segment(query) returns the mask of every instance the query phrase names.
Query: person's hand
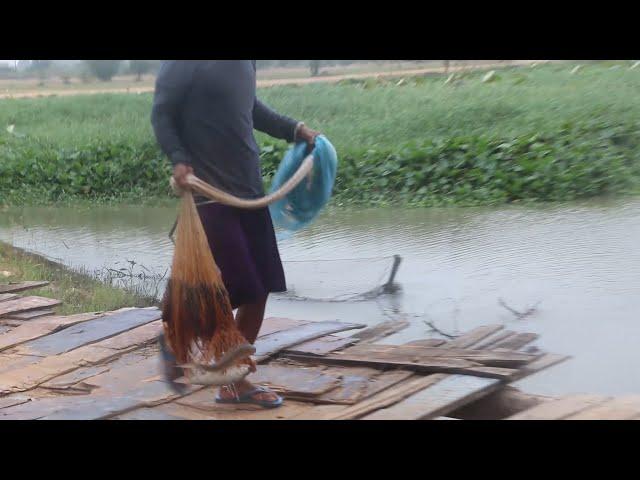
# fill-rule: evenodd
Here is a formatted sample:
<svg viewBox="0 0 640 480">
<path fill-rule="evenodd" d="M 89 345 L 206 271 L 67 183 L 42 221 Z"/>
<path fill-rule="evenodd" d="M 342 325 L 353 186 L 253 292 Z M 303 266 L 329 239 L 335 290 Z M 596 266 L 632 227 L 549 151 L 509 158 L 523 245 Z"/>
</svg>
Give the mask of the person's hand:
<svg viewBox="0 0 640 480">
<path fill-rule="evenodd" d="M 193 169 L 192 167 L 182 163 L 178 163 L 180 164 L 175 165 L 173 172 L 173 177 L 177 185 L 182 188 L 186 188 L 187 186 L 186 180 L 186 176 L 193 173 Z"/>
<path fill-rule="evenodd" d="M 313 130 L 309 128 L 305 125 L 301 125 L 298 129 L 296 133 L 296 140 L 302 141 L 306 142 L 309 147 L 313 148 L 315 144 L 315 140 L 318 135 L 320 135 L 320 132 Z"/>
</svg>

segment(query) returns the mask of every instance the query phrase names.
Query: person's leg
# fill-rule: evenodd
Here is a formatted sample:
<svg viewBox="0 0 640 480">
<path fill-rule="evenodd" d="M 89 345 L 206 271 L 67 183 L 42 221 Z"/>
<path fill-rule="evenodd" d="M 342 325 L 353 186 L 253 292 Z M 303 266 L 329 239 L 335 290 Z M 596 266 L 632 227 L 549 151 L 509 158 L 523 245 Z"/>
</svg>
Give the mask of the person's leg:
<svg viewBox="0 0 640 480">
<path fill-rule="evenodd" d="M 239 329 L 247 341 L 253 344 L 257 338 L 263 322 L 267 298 L 251 304 L 242 305 L 237 309 L 236 320 Z M 231 386 L 225 386 L 220 389 L 220 397 L 223 399 L 230 399 L 256 388 L 253 384 L 245 379 Z M 277 400 L 278 396 L 272 392 L 268 391 L 266 392 L 259 392 L 255 394 L 254 398 L 258 400 L 271 402 Z"/>
<path fill-rule="evenodd" d="M 252 304 L 242 305 L 237 310 L 236 317 L 236 322 L 240 331 L 248 342 L 252 344 L 256 341 L 258 334 L 263 322 L 267 300 L 266 296 L 264 299 Z"/>
</svg>

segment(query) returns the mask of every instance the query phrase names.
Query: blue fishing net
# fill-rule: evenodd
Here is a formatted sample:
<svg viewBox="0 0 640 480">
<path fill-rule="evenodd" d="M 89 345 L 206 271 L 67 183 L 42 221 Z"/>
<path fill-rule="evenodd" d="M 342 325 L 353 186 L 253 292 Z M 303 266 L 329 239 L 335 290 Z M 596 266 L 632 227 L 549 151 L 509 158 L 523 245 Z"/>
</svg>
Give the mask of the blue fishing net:
<svg viewBox="0 0 640 480">
<path fill-rule="evenodd" d="M 270 210 L 275 226 L 290 232 L 296 231 L 310 224 L 318 215 L 330 199 L 335 181 L 338 161 L 336 150 L 326 137 L 318 136 L 315 141 L 315 146 L 312 152 L 314 159 L 314 165 L 310 179 L 305 179 L 284 198 L 270 205 Z M 307 143 L 299 143 L 288 151 L 280 165 L 272 181 L 271 192 L 278 190 L 298 169 L 307 155 Z"/>
</svg>

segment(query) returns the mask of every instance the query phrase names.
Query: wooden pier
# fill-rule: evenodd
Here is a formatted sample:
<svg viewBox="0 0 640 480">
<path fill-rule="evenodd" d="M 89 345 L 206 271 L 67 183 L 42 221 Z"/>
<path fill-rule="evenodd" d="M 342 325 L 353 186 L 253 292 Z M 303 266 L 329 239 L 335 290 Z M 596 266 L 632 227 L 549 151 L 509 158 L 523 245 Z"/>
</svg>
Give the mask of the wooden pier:
<svg viewBox="0 0 640 480">
<path fill-rule="evenodd" d="M 113 312 L 58 316 L 52 313 L 57 301 L 17 293 L 37 284 L 0 285 L 0 419 L 167 419 L 223 420 L 258 419 L 404 420 L 464 418 L 610 418 L 640 418 L 640 402 L 635 398 L 610 399 L 592 396 L 551 399 L 526 395 L 511 388 L 509 384 L 566 360 L 566 356 L 542 352 L 528 345 L 537 338 L 536 334 L 509 332 L 500 325 L 482 326 L 452 340 L 430 339 L 416 340 L 403 345 L 386 345 L 380 341 L 405 326 L 407 322 L 389 322 L 369 328 L 357 324 L 333 321 L 316 322 L 279 318 L 267 318 L 256 344 L 259 371 L 250 377 L 254 383 L 268 386 L 286 397 L 284 406 L 269 411 L 252 405 L 216 405 L 214 387 L 191 386 L 183 397 L 170 390 L 161 375 L 156 339 L 162 329 L 159 309 L 125 309 Z"/>
</svg>

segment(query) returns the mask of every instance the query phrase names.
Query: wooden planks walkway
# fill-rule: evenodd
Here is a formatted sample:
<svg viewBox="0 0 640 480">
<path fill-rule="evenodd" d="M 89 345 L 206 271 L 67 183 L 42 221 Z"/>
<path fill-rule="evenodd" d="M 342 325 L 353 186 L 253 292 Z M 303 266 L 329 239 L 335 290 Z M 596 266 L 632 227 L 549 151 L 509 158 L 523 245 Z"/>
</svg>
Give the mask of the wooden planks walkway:
<svg viewBox="0 0 640 480">
<path fill-rule="evenodd" d="M 482 326 L 450 341 L 435 338 L 415 340 L 404 345 L 373 344 L 407 326 L 407 321 L 388 322 L 369 328 L 359 324 L 334 321 L 314 322 L 281 318 L 267 319 L 256 344 L 259 371 L 251 377 L 255 383 L 269 386 L 287 398 L 284 407 L 271 411 L 248 405 L 220 405 L 215 403 L 215 389 L 192 386 L 186 395 L 178 396 L 168 388 L 161 375 L 156 339 L 162 328 L 160 311 L 154 307 L 60 317 L 49 314 L 23 317 L 20 322 L 3 324 L 0 334 L 0 419 L 258 419 L 334 419 L 407 420 L 448 418 L 455 411 L 502 389 L 509 383 L 564 361 L 567 357 L 522 349 L 537 337 L 533 334 L 508 332 L 499 325 Z M 639 402 L 636 398 L 608 405 L 608 398 L 585 406 L 584 415 L 589 413 L 588 405 L 609 407 L 591 411 L 590 415 L 633 416 Z M 582 413 L 571 400 L 554 406 L 548 402 L 522 414 L 526 416 L 570 416 Z M 26 298 L 18 296 L 0 301 L 0 306 L 14 301 L 21 312 Z"/>
</svg>

